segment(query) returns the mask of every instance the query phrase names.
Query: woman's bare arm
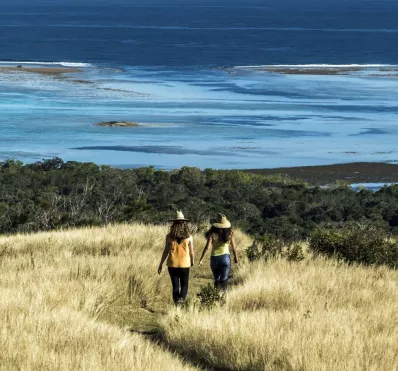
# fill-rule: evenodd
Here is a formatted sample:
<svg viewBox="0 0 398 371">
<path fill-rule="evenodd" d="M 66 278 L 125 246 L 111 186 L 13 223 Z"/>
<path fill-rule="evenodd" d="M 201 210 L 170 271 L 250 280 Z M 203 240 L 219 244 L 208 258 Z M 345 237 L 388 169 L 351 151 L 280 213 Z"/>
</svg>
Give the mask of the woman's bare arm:
<svg viewBox="0 0 398 371">
<path fill-rule="evenodd" d="M 199 262 L 199 266 L 201 266 L 203 260 L 209 249 L 211 248 L 212 244 L 212 239 L 210 236 L 207 240 L 206 246 L 205 247 L 203 251 Z"/>
<path fill-rule="evenodd" d="M 166 259 L 169 253 L 170 249 L 170 243 L 169 238 L 170 237 L 166 236 L 165 246 L 163 251 L 160 263 L 158 269 L 158 273 L 159 275 L 162 271 L 162 269 L 164 262 Z"/>
<path fill-rule="evenodd" d="M 189 250 L 191 262 L 191 266 L 193 266 L 194 265 L 195 255 L 194 249 L 193 238 L 194 237 L 190 236 L 189 245 Z"/>
<path fill-rule="evenodd" d="M 234 263 L 238 263 L 238 259 L 236 245 L 233 235 L 231 238 L 231 245 L 234 257 Z"/>
</svg>

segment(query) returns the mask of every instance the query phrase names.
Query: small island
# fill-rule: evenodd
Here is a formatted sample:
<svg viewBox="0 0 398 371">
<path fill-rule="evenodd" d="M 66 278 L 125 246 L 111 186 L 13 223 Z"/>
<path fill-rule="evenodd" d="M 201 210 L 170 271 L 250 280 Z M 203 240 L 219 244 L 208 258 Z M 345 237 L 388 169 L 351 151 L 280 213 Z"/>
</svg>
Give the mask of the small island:
<svg viewBox="0 0 398 371">
<path fill-rule="evenodd" d="M 101 122 L 93 125 L 96 125 L 94 126 L 107 127 L 136 127 L 143 126 L 140 124 L 135 122 L 125 121 L 109 121 L 107 122 Z"/>
</svg>

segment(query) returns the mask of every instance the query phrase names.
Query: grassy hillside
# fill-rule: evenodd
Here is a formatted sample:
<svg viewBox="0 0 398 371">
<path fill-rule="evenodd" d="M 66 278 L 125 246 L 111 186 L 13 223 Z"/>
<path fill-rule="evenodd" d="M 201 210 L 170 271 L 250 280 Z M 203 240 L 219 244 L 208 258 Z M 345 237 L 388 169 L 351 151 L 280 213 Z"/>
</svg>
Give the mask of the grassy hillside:
<svg viewBox="0 0 398 371">
<path fill-rule="evenodd" d="M 167 227 L 147 227 L 140 225 L 120 225 L 111 227 L 74 230 L 6 237 L 0 237 L 0 320 L 2 324 L 0 334 L 0 370 L 9 370 L 193 370 L 194 366 L 188 366 L 177 357 L 154 345 L 135 332 L 152 332 L 157 330 L 158 319 L 172 307 L 171 290 L 167 269 L 159 278 L 157 268 L 163 248 Z M 203 271 L 194 272 L 191 290 L 208 280 L 209 272 L 208 268 Z M 204 239 L 196 235 L 194 240 L 199 251 L 203 247 Z M 238 241 L 248 238 L 238 233 Z"/>
<path fill-rule="evenodd" d="M 0 238 L 0 316 L 2 324 L 0 335 L 0 368 L 4 370 L 132 370 L 152 370 L 161 362 L 168 369 L 185 370 L 192 369 L 173 356 L 156 348 L 143 338 L 130 333 L 127 328 L 100 320 L 113 312 L 119 316 L 123 307 L 127 317 L 133 318 L 133 312 L 140 311 L 139 301 L 146 300 L 155 302 L 166 299 L 163 294 L 167 289 L 167 281 L 157 279 L 145 280 L 140 268 L 144 266 L 147 275 L 155 272 L 156 262 L 152 261 L 157 248 L 161 246 L 164 229 L 120 226 L 106 229 L 91 229 Z M 149 255 L 141 253 L 150 247 Z"/>
<path fill-rule="evenodd" d="M 0 237 L 0 370 L 191 370 L 204 368 L 207 363 L 226 370 L 342 370 L 392 370 L 398 368 L 398 313 L 397 272 L 386 268 L 366 268 L 346 265 L 326 260 L 308 258 L 298 264 L 279 259 L 264 263 L 249 264 L 242 259 L 239 269 L 233 272 L 235 285 L 231 288 L 226 305 L 203 311 L 197 303 L 182 309 L 172 307 L 171 288 L 167 270 L 159 277 L 156 272 L 167 230 L 166 226 L 144 226 L 136 224 L 4 237 Z M 212 280 L 210 271 L 206 263 L 203 268 L 193 267 L 189 296 L 194 299 L 201 286 Z M 250 238 L 237 231 L 237 242 L 241 251 L 251 243 Z M 164 343 L 159 345 L 142 336 L 143 332 L 159 333 Z M 194 239 L 198 255 L 204 244 L 204 237 L 195 234 Z"/>
<path fill-rule="evenodd" d="M 203 359 L 223 370 L 337 370 L 398 370 L 398 292 L 397 288 L 398 272 L 382 268 L 376 269 L 344 265 L 332 260 L 313 259 L 295 263 L 278 259 L 269 262 L 244 267 L 240 273 L 246 280 L 242 285 L 230 292 L 226 305 L 210 311 L 203 311 L 193 308 L 189 312 L 172 311 L 162 321 L 167 343 L 174 349 L 182 349 L 194 359 Z"/>
</svg>

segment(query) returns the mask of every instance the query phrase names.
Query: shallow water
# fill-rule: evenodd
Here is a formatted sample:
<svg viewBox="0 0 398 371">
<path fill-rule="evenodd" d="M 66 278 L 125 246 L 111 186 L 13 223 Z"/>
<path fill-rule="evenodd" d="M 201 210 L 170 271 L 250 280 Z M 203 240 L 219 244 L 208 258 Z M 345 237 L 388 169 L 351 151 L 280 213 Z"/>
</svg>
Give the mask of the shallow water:
<svg viewBox="0 0 398 371">
<path fill-rule="evenodd" d="M 97 0 L 89 1 L 65 0 L 61 2 L 14 0 L 0 4 L 0 65 L 16 65 L 33 60 L 35 65 L 81 67 L 83 72 L 60 78 L 29 73 L 0 74 L 0 160 L 15 158 L 28 162 L 55 156 L 68 160 L 88 161 L 125 167 L 147 165 L 170 169 L 186 165 L 219 168 L 253 168 L 324 164 L 358 161 L 397 161 L 398 70 L 397 27 L 398 5 L 390 1 L 368 2 L 318 2 L 306 0 L 300 3 L 284 0 L 276 3 L 253 0 L 209 1 L 201 0 L 141 2 Z M 109 120 L 129 120 L 143 123 L 142 127 L 126 128 L 95 127 L 95 123 Z M 286 74 L 257 70 L 259 65 L 277 65 L 293 74 Z M 324 69 L 328 75 L 301 74 L 301 69 Z M 255 67 L 236 68 L 243 65 Z"/>
<path fill-rule="evenodd" d="M 83 68 L 83 72 L 70 74 L 65 78 L 27 73 L 0 73 L 1 146 L 0 159 L 18 158 L 28 162 L 55 156 L 68 160 L 89 161 L 120 166 L 152 165 L 162 168 L 172 168 L 186 165 L 219 168 L 251 168 L 322 164 L 357 161 L 397 161 L 398 157 L 396 145 L 398 138 L 397 116 L 398 103 L 394 97 L 398 87 L 398 78 L 370 77 L 365 75 L 307 75 L 281 74 L 250 70 L 225 71 L 221 69 L 127 68 L 121 70 L 110 70 L 92 66 Z M 120 128 L 96 127 L 94 123 L 113 120 L 127 120 L 142 123 L 142 127 Z M 84 79 L 90 83 L 75 82 Z"/>
<path fill-rule="evenodd" d="M 376 192 L 380 190 L 381 188 L 386 187 L 392 186 L 398 184 L 396 183 L 392 183 L 388 182 L 390 183 L 355 183 L 350 185 L 353 190 L 359 191 L 363 189 L 365 189 Z"/>
</svg>

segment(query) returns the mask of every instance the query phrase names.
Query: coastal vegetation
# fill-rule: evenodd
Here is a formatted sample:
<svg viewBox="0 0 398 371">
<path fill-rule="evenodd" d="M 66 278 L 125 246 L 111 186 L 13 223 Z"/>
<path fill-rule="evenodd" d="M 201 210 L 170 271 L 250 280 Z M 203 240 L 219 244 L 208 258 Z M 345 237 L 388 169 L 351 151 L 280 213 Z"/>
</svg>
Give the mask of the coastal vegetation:
<svg viewBox="0 0 398 371">
<path fill-rule="evenodd" d="M 347 226 L 371 226 L 389 234 L 396 234 L 398 223 L 398 186 L 385 187 L 377 192 L 362 189 L 356 192 L 344 183 L 334 183 L 325 188 L 312 185 L 283 174 L 262 175 L 232 170 L 218 170 L 187 167 L 171 171 L 157 170 L 152 167 L 132 169 L 122 169 L 97 165 L 93 163 L 65 162 L 58 158 L 27 164 L 14 160 L 0 162 L 0 233 L 6 234 L 89 226 L 97 226 L 121 222 L 161 223 L 168 219 L 170 212 L 180 208 L 189 216 L 195 229 L 199 231 L 216 212 L 223 212 L 241 229 L 253 236 L 260 237 L 266 234 L 274 236 L 286 242 L 303 240 L 320 228 L 339 228 Z"/>
<path fill-rule="evenodd" d="M 160 277 L 156 272 L 168 228 L 164 225 L 145 225 L 133 223 L 101 227 L 92 227 L 0 237 L 0 320 L 3 325 L 0 334 L 0 370 L 56 370 L 75 369 L 98 370 L 259 370 L 395 370 L 398 366 L 396 347 L 398 342 L 397 291 L 398 272 L 385 266 L 367 267 L 319 256 L 305 242 L 301 242 L 303 255 L 295 260 L 279 254 L 250 262 L 245 259 L 246 249 L 254 244 L 251 238 L 235 229 L 235 235 L 241 262 L 233 268 L 230 288 L 226 301 L 218 300 L 210 285 L 212 275 L 208 265 L 192 268 L 188 302 L 183 307 L 175 308 L 172 303 L 170 282 L 166 271 Z M 198 255 L 205 243 L 203 233 L 194 233 L 194 242 Z"/>
</svg>

